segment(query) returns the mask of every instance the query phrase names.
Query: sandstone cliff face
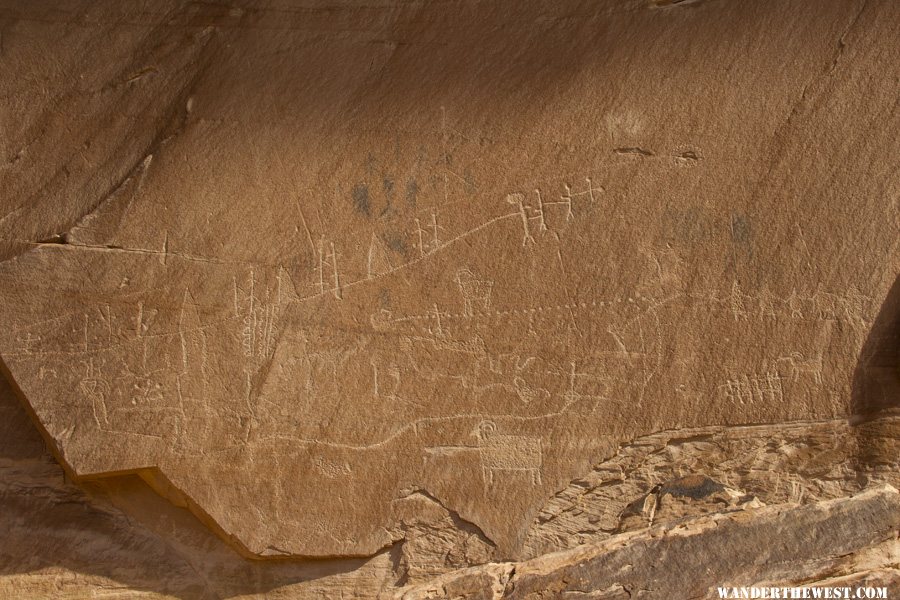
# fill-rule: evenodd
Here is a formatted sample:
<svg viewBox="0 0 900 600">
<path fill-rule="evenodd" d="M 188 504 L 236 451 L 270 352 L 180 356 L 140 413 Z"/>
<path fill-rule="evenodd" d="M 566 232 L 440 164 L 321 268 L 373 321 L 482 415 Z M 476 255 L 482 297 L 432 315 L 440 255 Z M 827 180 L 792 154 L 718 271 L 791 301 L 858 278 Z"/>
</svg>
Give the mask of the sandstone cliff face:
<svg viewBox="0 0 900 600">
<path fill-rule="evenodd" d="M 483 3 L 161 2 L 142 4 L 70 0 L 51 4 L 0 0 L 0 356 L 7 381 L 0 391 L 0 532 L 0 593 L 28 597 L 541 598 L 712 597 L 716 585 L 856 582 L 898 588 L 900 411 L 900 5 L 889 0 L 739 3 L 722 0 Z"/>
</svg>

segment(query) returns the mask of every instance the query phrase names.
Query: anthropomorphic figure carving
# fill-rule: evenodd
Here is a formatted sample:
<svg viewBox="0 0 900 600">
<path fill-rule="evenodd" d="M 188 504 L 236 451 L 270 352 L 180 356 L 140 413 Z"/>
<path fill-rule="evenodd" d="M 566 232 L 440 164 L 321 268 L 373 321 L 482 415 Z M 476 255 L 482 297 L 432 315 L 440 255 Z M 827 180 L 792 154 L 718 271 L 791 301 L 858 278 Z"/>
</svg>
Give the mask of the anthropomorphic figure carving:
<svg viewBox="0 0 900 600">
<path fill-rule="evenodd" d="M 456 281 L 458 285 L 464 301 L 464 311 L 465 316 L 469 317 L 473 316 L 476 310 L 481 311 L 486 311 L 490 309 L 493 281 L 482 280 L 477 278 L 472 271 L 467 268 L 463 268 L 458 271 L 456 275 Z"/>
</svg>

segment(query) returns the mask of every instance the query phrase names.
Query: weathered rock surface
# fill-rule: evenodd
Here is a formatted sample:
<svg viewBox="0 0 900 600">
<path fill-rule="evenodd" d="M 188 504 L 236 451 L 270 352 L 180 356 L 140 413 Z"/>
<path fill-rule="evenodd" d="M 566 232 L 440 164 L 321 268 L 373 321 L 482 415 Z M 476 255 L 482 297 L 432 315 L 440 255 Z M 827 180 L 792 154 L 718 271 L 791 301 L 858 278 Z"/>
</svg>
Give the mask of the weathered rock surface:
<svg viewBox="0 0 900 600">
<path fill-rule="evenodd" d="M 763 585 L 773 581 L 778 585 L 820 585 L 852 573 L 861 581 L 880 581 L 895 592 L 900 590 L 900 543 L 896 540 L 900 521 L 900 495 L 894 487 L 875 488 L 848 499 L 843 498 L 801 507 L 766 507 L 751 512 L 735 511 L 619 536 L 597 543 L 543 556 L 523 563 L 490 564 L 443 576 L 432 582 L 398 591 L 396 597 L 405 600 L 421 600 L 433 598 L 537 599 L 546 598 L 718 598 L 717 587 Z M 880 539 L 883 544 L 869 545 Z"/>
<path fill-rule="evenodd" d="M 149 489 L 138 477 L 130 476 L 74 485 L 53 460 L 5 383 L 0 381 L 0 584 L 0 598 L 177 598 L 182 600 L 232 598 L 325 598 L 370 599 L 384 594 L 399 578 L 396 573 L 397 551 L 380 553 L 370 558 L 311 562 L 283 561 L 247 561 L 186 510 L 178 508 Z"/>
<path fill-rule="evenodd" d="M 817 422 L 669 431 L 641 438 L 621 448 L 616 456 L 596 466 L 584 476 L 574 481 L 545 504 L 528 533 L 525 552 L 530 557 L 574 546 L 617 533 L 651 525 L 655 521 L 672 521 L 683 517 L 746 506 L 816 502 L 853 495 L 873 485 L 887 484 L 900 488 L 900 417 L 891 417 L 852 426 L 841 420 Z M 868 455 L 861 447 L 880 448 L 879 458 L 866 464 L 859 459 Z"/>
<path fill-rule="evenodd" d="M 0 433 L 0 529 L 5 543 L 0 548 L 0 597 L 76 598 L 95 596 L 197 599 L 216 598 L 333 598 L 452 597 L 479 598 L 488 589 L 505 590 L 515 563 L 493 563 L 473 570 L 452 572 L 468 564 L 490 563 L 491 556 L 465 555 L 465 546 L 455 542 L 471 528 L 419 497 L 419 509 L 406 520 L 404 542 L 369 559 L 322 561 L 246 561 L 186 511 L 172 506 L 135 477 L 107 479 L 74 486 L 53 462 L 8 389 L 0 391 Z M 694 441 L 658 434 L 621 448 L 618 456 L 632 457 L 632 462 L 606 461 L 550 501 L 530 530 L 528 540 L 540 540 L 543 549 L 571 548 L 524 564 L 551 564 L 558 574 L 598 558 L 604 551 L 653 561 L 664 532 L 688 533 L 691 553 L 718 552 L 740 566 L 740 553 L 762 554 L 773 542 L 744 535 L 758 523 L 782 527 L 777 538 L 804 545 L 805 559 L 784 564 L 755 558 L 742 567 L 741 577 L 727 578 L 716 556 L 707 560 L 716 583 L 749 581 L 750 565 L 772 578 L 772 584 L 865 585 L 887 587 L 894 596 L 900 583 L 900 543 L 885 537 L 878 521 L 890 516 L 896 493 L 886 489 L 847 501 L 827 500 L 879 479 L 878 468 L 861 472 L 859 477 L 810 477 L 816 456 L 831 456 L 816 445 L 826 439 L 836 446 L 848 438 L 845 422 L 765 427 L 769 439 L 779 440 L 777 452 L 750 452 L 755 468 L 715 463 L 715 453 L 695 453 L 685 464 L 709 466 L 712 475 L 699 485 L 683 477 L 659 486 L 652 530 L 649 511 L 634 510 L 631 532 L 612 534 L 598 527 L 605 519 L 619 520 L 629 505 L 648 506 L 646 492 L 671 475 L 671 463 L 655 464 L 645 456 L 660 458 L 678 448 L 691 454 L 690 443 L 718 448 L 737 439 L 755 443 L 762 428 L 731 429 L 694 436 Z M 617 597 L 641 589 L 653 590 L 649 597 L 686 597 L 676 585 L 694 573 L 681 564 L 681 578 L 666 579 L 654 567 L 652 577 L 638 583 L 639 571 L 628 574 L 610 570 L 588 581 L 600 597 Z M 842 556 L 828 539 L 812 538 L 806 522 L 793 518 L 804 502 L 833 537 L 852 531 L 853 552 Z M 756 489 L 761 496 L 734 497 L 727 486 L 705 483 L 743 472 L 740 483 Z M 723 519 L 733 528 L 730 534 L 710 543 L 708 526 Z M 863 505 L 876 508 L 861 530 L 855 520 L 867 512 Z M 897 442 L 895 432 L 881 438 L 885 444 Z M 594 486 L 604 473 L 611 484 Z M 782 460 L 806 453 L 807 460 Z M 760 499 L 783 503 L 764 506 Z M 884 476 L 897 477 L 895 467 Z M 601 496 L 599 490 L 619 491 Z"/>
<path fill-rule="evenodd" d="M 0 360 L 22 407 L 3 396 L 2 492 L 0 590 L 23 594 L 149 593 L 182 597 L 389 597 L 402 587 L 453 581 L 468 593 L 562 594 L 571 569 L 588 569 L 592 595 L 667 590 L 595 566 L 591 553 L 619 549 L 635 564 L 651 564 L 663 543 L 750 553 L 735 536 L 785 530 L 791 519 L 846 528 L 897 503 L 883 485 L 898 487 L 900 396 L 900 4 L 890 0 L 761 2 L 629 0 L 506 3 L 165 1 L 144 5 L 75 0 L 53 3 L 0 1 Z M 809 544 L 793 571 L 721 558 L 721 577 L 894 577 L 891 539 L 865 526 L 843 559 L 826 543 Z M 538 563 L 554 565 L 543 579 L 520 576 Z M 35 426 L 68 475 L 51 465 Z M 720 523 L 723 533 L 711 535 L 702 523 Z"/>
</svg>

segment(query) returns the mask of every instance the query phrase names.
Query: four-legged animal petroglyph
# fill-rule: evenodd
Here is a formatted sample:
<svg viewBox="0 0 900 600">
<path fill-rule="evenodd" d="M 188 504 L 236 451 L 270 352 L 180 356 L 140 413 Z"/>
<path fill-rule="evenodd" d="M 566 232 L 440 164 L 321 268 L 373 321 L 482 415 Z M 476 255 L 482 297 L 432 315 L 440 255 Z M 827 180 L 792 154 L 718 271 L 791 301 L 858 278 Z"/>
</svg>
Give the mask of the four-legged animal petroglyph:
<svg viewBox="0 0 900 600">
<path fill-rule="evenodd" d="M 822 383 L 822 357 L 804 358 L 802 354 L 798 352 L 793 352 L 786 356 L 779 357 L 778 361 L 789 365 L 791 381 L 795 382 L 799 382 L 801 375 L 806 374 L 812 375 L 814 381 L 817 385 Z"/>
<path fill-rule="evenodd" d="M 537 437 L 501 434 L 497 433 L 497 425 L 491 420 L 482 420 L 471 434 L 479 443 L 475 446 L 464 445 L 456 446 L 438 446 L 425 448 L 426 455 L 435 456 L 451 456 L 458 453 L 467 453 L 478 452 L 485 487 L 492 486 L 496 473 L 522 473 L 528 476 L 533 485 L 540 485 L 543 460 L 541 439 Z"/>
<path fill-rule="evenodd" d="M 778 358 L 778 362 L 786 364 L 789 368 L 791 381 L 799 382 L 802 375 L 811 375 L 815 384 L 823 383 L 823 356 L 825 349 L 828 345 L 833 326 L 835 320 L 825 320 L 817 336 L 815 344 L 816 354 L 811 357 L 806 357 L 799 352 L 795 351 Z"/>
<path fill-rule="evenodd" d="M 496 472 L 523 472 L 529 474 L 534 485 L 539 485 L 541 481 L 542 451 L 540 438 L 521 436 L 498 434 L 496 424 L 491 421 L 482 421 L 474 433 L 479 442 L 479 450 L 483 474 L 487 485 L 492 485 Z"/>
</svg>

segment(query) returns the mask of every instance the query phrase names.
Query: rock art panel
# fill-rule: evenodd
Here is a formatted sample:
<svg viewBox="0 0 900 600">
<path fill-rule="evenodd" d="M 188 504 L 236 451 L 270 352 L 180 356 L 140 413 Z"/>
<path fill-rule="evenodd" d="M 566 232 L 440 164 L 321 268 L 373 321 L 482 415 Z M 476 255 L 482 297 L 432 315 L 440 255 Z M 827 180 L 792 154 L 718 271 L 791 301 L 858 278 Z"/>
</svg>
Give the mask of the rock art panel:
<svg viewBox="0 0 900 600">
<path fill-rule="evenodd" d="M 791 2 L 766 8 L 705 2 L 692 6 L 606 2 L 592 6 L 588 20 L 572 4 L 552 9 L 565 28 L 532 6 L 511 20 L 520 37 L 492 34 L 509 17 L 498 10 L 462 14 L 443 6 L 389 10 L 351 5 L 335 9 L 353 35 L 325 34 L 296 15 L 250 8 L 196 15 L 181 7 L 187 28 L 211 28 L 202 49 L 172 26 L 154 32 L 204 54 L 203 68 L 153 106 L 167 115 L 117 185 L 55 238 L 12 247 L 0 267 L 0 358 L 64 463 L 80 479 L 136 472 L 251 556 L 371 556 L 403 538 L 410 496 L 427 496 L 469 527 L 477 556 L 518 557 L 526 550 L 530 526 L 551 497 L 635 438 L 664 430 L 835 419 L 853 415 L 853 373 L 900 268 L 897 169 L 868 169 L 870 158 L 898 156 L 897 117 L 881 100 L 896 96 L 898 7 L 891 2 L 827 3 L 812 19 Z M 792 51 L 797 57 L 783 72 L 757 68 Z M 621 41 L 628 31 L 650 44 L 643 53 Z M 182 74 L 177 63 L 158 62 L 157 71 Z M 421 19 L 446 21 L 446 27 L 421 29 Z M 709 21 L 717 24 L 702 37 L 693 33 Z"/>
</svg>

